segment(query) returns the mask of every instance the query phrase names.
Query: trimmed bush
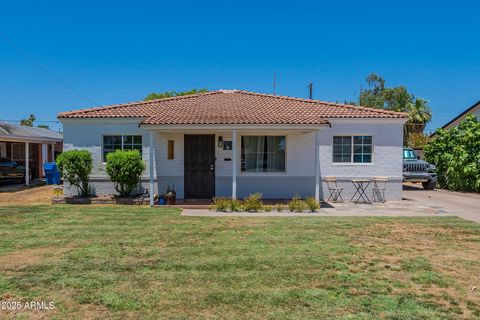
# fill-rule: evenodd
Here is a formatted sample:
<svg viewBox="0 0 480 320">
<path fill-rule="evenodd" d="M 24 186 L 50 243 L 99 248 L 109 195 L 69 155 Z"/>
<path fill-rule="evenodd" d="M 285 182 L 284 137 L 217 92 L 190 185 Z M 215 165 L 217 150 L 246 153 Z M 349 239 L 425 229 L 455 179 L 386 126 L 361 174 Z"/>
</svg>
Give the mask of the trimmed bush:
<svg viewBox="0 0 480 320">
<path fill-rule="evenodd" d="M 138 187 L 141 175 L 145 169 L 145 165 L 138 150 L 118 150 L 115 152 L 107 154 L 106 159 L 107 157 L 106 171 L 112 182 L 114 182 L 115 189 L 121 197 L 129 197 L 132 193 L 134 189 Z"/>
<path fill-rule="evenodd" d="M 254 193 L 256 194 L 251 194 L 246 198 L 244 199 L 243 204 L 245 211 L 252 212 L 258 212 L 262 210 L 263 208 L 262 198 L 262 194 L 258 193 Z"/>
<path fill-rule="evenodd" d="M 244 211 L 244 207 L 242 201 L 237 199 L 231 199 L 229 205 L 230 211 L 235 212 L 239 212 Z"/>
<path fill-rule="evenodd" d="M 227 212 L 230 207 L 231 203 L 230 199 L 224 198 L 214 198 L 213 201 L 212 205 L 209 206 L 210 210 L 215 210 L 219 212 Z"/>
<path fill-rule="evenodd" d="M 311 212 L 315 212 L 320 209 L 320 203 L 317 201 L 316 201 L 314 197 L 307 197 L 309 198 L 305 199 L 305 202 Z"/>
<path fill-rule="evenodd" d="M 300 196 L 294 196 L 288 205 L 290 212 L 302 212 L 306 210 L 307 208 L 307 206 L 305 202 L 298 197 Z"/>
<path fill-rule="evenodd" d="M 89 182 L 89 176 L 93 167 L 93 160 L 90 152 L 85 150 L 69 150 L 71 151 L 66 151 L 60 154 L 57 159 L 57 165 L 60 173 L 64 180 L 76 187 L 80 196 L 87 197 L 91 194 L 91 190 Z"/>
</svg>

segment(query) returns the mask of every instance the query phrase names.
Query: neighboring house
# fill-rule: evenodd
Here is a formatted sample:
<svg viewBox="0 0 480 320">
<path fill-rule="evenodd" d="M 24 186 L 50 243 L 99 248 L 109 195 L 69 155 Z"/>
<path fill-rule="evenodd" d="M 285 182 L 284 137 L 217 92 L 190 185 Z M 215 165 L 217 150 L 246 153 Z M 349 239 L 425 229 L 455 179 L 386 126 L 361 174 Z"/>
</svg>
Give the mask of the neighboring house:
<svg viewBox="0 0 480 320">
<path fill-rule="evenodd" d="M 91 179 L 96 193 L 113 193 L 114 189 L 105 172 L 105 155 L 115 150 L 139 149 L 147 166 L 142 182 L 143 186 L 155 192 L 164 192 L 168 185 L 174 185 L 179 199 L 205 199 L 215 197 L 244 197 L 255 192 L 261 192 L 264 198 L 275 199 L 287 199 L 297 194 L 302 197 L 314 196 L 318 199 L 328 199 L 328 191 L 323 181 L 324 176 L 336 176 L 345 189 L 343 196 L 348 199 L 353 193 L 352 178 L 371 178 L 375 176 L 389 176 L 386 199 L 402 199 L 402 162 L 403 126 L 408 117 L 404 113 L 312 100 L 234 90 L 220 90 L 207 93 L 131 103 L 60 113 L 58 117 L 64 126 L 64 150 L 81 149 L 89 150 L 93 155 L 94 167 Z M 66 187 L 66 194 L 72 194 L 77 192 Z"/>
<path fill-rule="evenodd" d="M 55 160 L 55 155 L 61 152 L 63 147 L 62 144 L 63 139 L 62 134 L 57 133 L 48 129 L 18 125 L 2 121 L 0 121 L 0 157 L 8 158 L 23 166 L 31 172 L 31 178 L 40 178 L 44 176 L 43 167 L 43 163 Z M 29 178 L 27 174 L 26 184 L 29 185 Z"/>
<path fill-rule="evenodd" d="M 480 119 L 480 101 L 477 102 L 463 112 L 457 116 L 455 117 L 443 126 L 440 128 L 445 129 L 450 129 L 459 125 L 466 117 L 470 115 L 475 115 L 479 121 Z M 436 136 L 434 132 L 431 136 L 432 137 Z"/>
</svg>

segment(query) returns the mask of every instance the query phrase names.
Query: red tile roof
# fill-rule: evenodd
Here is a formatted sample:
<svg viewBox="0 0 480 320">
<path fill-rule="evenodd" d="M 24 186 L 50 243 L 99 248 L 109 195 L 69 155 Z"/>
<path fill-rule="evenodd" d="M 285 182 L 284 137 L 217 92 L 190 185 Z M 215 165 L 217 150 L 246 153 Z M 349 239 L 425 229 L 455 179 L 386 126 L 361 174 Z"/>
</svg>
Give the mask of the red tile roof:
<svg viewBox="0 0 480 320">
<path fill-rule="evenodd" d="M 229 124 L 328 124 L 328 119 L 337 118 L 406 118 L 407 114 L 392 111 L 305 99 L 256 93 L 239 90 L 219 90 L 206 93 L 189 95 L 156 100 L 144 101 L 60 113 L 57 118 L 143 118 L 142 124 L 149 125 Z"/>
</svg>

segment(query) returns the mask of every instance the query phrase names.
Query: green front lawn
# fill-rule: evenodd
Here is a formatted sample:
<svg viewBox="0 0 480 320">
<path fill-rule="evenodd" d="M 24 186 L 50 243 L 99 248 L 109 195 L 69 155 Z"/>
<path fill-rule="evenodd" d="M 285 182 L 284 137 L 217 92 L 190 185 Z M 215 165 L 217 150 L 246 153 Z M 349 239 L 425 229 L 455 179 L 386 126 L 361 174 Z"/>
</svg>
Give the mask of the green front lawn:
<svg viewBox="0 0 480 320">
<path fill-rule="evenodd" d="M 0 310 L 0 316 L 72 318 L 207 318 L 362 319 L 380 318 L 391 319 L 480 318 L 480 226 L 457 218 L 368 218 L 364 217 L 220 218 L 181 217 L 175 209 L 155 209 L 126 206 L 27 206 L 23 207 L 0 207 L 0 301 L 54 301 L 56 308 L 52 311 L 24 311 L 17 313 Z"/>
</svg>

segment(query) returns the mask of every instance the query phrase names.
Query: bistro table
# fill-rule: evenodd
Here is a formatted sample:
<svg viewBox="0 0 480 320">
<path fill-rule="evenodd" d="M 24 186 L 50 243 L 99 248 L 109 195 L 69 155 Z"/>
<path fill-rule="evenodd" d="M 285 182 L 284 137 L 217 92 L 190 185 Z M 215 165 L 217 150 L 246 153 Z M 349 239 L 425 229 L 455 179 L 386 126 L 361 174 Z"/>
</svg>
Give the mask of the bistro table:
<svg viewBox="0 0 480 320">
<path fill-rule="evenodd" d="M 350 201 L 355 203 L 356 204 L 359 202 L 360 198 L 364 200 L 362 202 L 371 204 L 371 202 L 366 193 L 366 190 L 372 181 L 371 179 L 352 179 L 351 181 L 354 186 L 356 190 Z M 357 196 L 356 200 L 354 202 L 354 198 Z"/>
</svg>

